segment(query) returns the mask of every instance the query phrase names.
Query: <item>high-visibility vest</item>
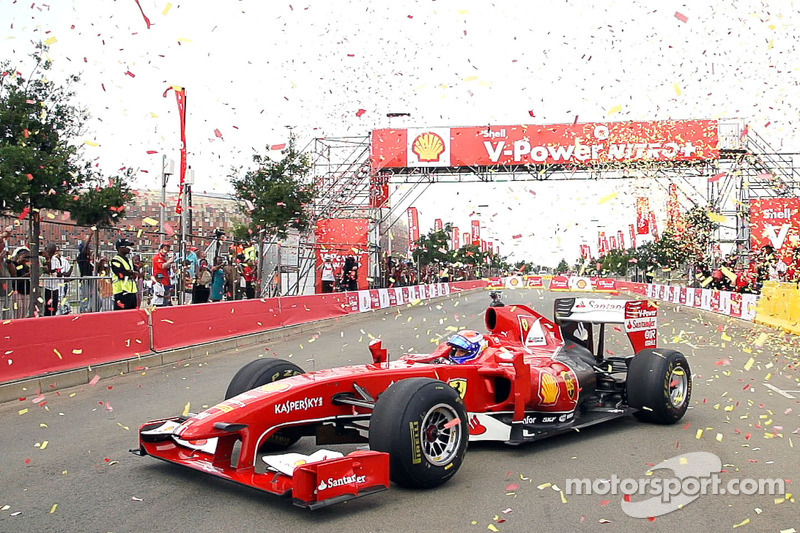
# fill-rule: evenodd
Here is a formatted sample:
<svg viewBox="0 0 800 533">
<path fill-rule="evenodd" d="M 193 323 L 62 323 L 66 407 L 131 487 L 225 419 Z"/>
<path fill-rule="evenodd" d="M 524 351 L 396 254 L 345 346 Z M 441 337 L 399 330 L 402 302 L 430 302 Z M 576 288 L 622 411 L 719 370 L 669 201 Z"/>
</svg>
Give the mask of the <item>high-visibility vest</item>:
<svg viewBox="0 0 800 533">
<path fill-rule="evenodd" d="M 116 274 L 112 274 L 113 278 L 113 294 L 128 293 L 137 293 L 137 285 L 135 280 L 128 277 L 119 278 Z M 125 270 L 132 271 L 133 267 L 126 259 L 119 255 L 118 255 L 113 258 L 111 262 L 118 262 Z"/>
</svg>

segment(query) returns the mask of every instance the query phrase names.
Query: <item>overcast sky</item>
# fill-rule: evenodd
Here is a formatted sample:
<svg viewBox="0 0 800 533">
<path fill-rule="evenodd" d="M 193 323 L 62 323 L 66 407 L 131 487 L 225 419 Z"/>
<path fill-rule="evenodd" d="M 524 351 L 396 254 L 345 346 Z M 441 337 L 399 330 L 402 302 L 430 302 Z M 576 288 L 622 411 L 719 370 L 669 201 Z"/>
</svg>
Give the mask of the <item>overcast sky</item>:
<svg viewBox="0 0 800 533">
<path fill-rule="evenodd" d="M 103 0 L 53 0 L 49 2 L 0 0 L 0 60 L 25 61 L 34 41 L 50 42 L 55 74 L 82 73 L 77 99 L 92 115 L 85 153 L 111 175 L 122 166 L 136 168 L 139 187 L 157 189 L 162 153 L 178 160 L 179 130 L 175 96 L 161 97 L 170 84 L 187 87 L 187 144 L 199 191 L 229 192 L 226 176 L 232 166 L 249 165 L 252 153 L 286 141 L 291 127 L 303 147 L 315 137 L 367 135 L 373 128 L 390 127 L 386 112 L 407 112 L 411 117 L 390 126 L 461 126 L 537 124 L 607 121 L 736 117 L 744 119 L 777 150 L 800 152 L 797 128 L 800 89 L 796 47 L 800 37 L 797 2 L 555 1 L 315 1 L 307 2 L 139 0 Z M 570 182 L 433 186 L 416 201 L 423 233 L 440 217 L 466 230 L 471 214 L 477 211 L 503 253 L 554 265 L 560 258 L 575 259 L 580 242 L 595 244 L 598 224 L 613 232 L 633 221 L 635 196 L 652 193 L 659 221 L 665 219 L 664 186 L 642 178 L 633 182 Z"/>
</svg>

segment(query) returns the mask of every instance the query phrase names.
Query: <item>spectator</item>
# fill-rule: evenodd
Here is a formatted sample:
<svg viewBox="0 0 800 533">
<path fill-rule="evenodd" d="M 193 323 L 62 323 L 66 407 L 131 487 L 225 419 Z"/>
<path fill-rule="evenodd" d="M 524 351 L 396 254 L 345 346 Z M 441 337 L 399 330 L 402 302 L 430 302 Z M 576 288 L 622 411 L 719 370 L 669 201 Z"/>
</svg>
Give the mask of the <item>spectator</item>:
<svg viewBox="0 0 800 533">
<path fill-rule="evenodd" d="M 140 254 L 134 254 L 131 259 L 135 270 L 138 273 L 136 281 L 137 287 L 137 308 L 142 307 L 145 293 L 144 288 L 145 280 L 142 274 L 144 271 L 144 263 Z"/>
<path fill-rule="evenodd" d="M 9 274 L 13 277 L 17 278 L 11 288 L 13 291 L 13 314 L 15 318 L 23 318 L 28 316 L 30 301 L 30 251 L 25 247 L 20 247 L 15 249 L 11 257 L 6 263 Z"/>
<path fill-rule="evenodd" d="M 98 277 L 99 310 L 102 311 L 110 311 L 114 309 L 114 295 L 111 269 L 108 260 L 104 257 L 100 257 L 97 261 L 95 267 L 95 272 Z"/>
<path fill-rule="evenodd" d="M 355 291 L 359 289 L 358 282 L 358 270 L 357 265 L 354 265 L 352 269 L 349 271 L 348 278 L 348 290 Z"/>
<path fill-rule="evenodd" d="M 199 264 L 199 258 L 198 254 L 199 248 L 195 246 L 190 246 L 189 251 L 186 256 L 185 260 L 189 269 L 189 278 L 193 279 L 196 277 Z"/>
<path fill-rule="evenodd" d="M 124 238 L 120 238 L 116 243 L 117 254 L 111 261 L 111 269 L 113 276 L 113 286 L 114 310 L 135 309 L 138 304 L 137 291 L 137 279 L 139 274 L 132 262 L 128 257 L 134 243 Z"/>
<path fill-rule="evenodd" d="M 245 295 L 247 299 L 251 299 L 255 298 L 256 269 L 253 260 L 248 260 L 244 263 L 243 272 L 243 276 L 245 283 Z"/>
<path fill-rule="evenodd" d="M 197 275 L 194 281 L 192 296 L 192 303 L 207 303 L 210 295 L 210 285 L 212 281 L 212 275 L 207 262 L 205 259 L 200 259 L 198 266 Z"/>
<path fill-rule="evenodd" d="M 84 313 L 97 311 L 99 306 L 96 280 L 84 278 L 91 278 L 94 274 L 93 255 L 90 244 L 94 229 L 91 229 L 85 239 L 78 244 L 78 254 L 76 258 L 76 262 L 81 279 L 79 282 L 78 292 L 79 304 L 79 312 Z"/>
<path fill-rule="evenodd" d="M 164 307 L 168 305 L 166 295 L 167 291 L 163 283 L 156 279 L 155 275 L 151 276 L 152 298 L 151 302 L 153 306 L 160 307 Z"/>
<path fill-rule="evenodd" d="M 170 252 L 171 244 L 167 243 L 161 243 L 157 253 L 154 257 L 153 262 L 153 275 L 156 281 L 160 283 L 164 286 L 164 291 L 165 305 L 171 305 L 171 301 L 173 289 L 173 284 L 171 274 L 171 269 L 175 262 L 174 258 Z"/>
<path fill-rule="evenodd" d="M 320 268 L 321 269 L 322 293 L 330 293 L 334 292 L 335 277 L 333 265 L 329 255 L 325 255 L 323 259 L 323 263 Z"/>
<path fill-rule="evenodd" d="M 60 247 L 54 243 L 50 243 L 45 247 L 44 264 L 40 263 L 43 272 L 49 275 L 44 278 L 45 296 L 45 303 L 44 316 L 54 316 L 58 314 L 60 297 L 64 283 L 60 278 L 69 277 L 72 271 L 72 267 L 67 259 L 62 257 Z"/>
<path fill-rule="evenodd" d="M 222 264 L 222 258 L 218 257 L 215 260 L 215 264 L 211 271 L 212 277 L 210 293 L 210 298 L 211 302 L 218 302 L 222 300 L 225 289 L 226 277 L 224 268 Z"/>
<path fill-rule="evenodd" d="M 345 260 L 340 278 L 340 287 L 342 291 L 350 290 L 351 283 L 350 282 L 350 272 L 355 268 L 356 262 L 355 258 L 352 256 L 347 256 Z"/>
</svg>

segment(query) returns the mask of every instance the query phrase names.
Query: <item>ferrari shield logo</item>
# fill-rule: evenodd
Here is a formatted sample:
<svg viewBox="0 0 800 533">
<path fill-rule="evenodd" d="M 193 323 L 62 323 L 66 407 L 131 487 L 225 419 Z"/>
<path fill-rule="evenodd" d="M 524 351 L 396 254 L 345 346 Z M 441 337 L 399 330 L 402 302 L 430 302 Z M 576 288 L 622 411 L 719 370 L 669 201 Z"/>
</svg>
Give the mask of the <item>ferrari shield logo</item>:
<svg viewBox="0 0 800 533">
<path fill-rule="evenodd" d="M 464 399 L 466 394 L 467 388 L 467 380 L 463 378 L 456 378 L 448 381 L 448 384 L 456 390 L 459 394 L 462 399 Z"/>
<path fill-rule="evenodd" d="M 566 371 L 562 371 L 561 375 L 564 381 L 567 393 L 570 400 L 575 400 L 576 394 L 577 389 L 575 379 L 570 372 Z"/>
</svg>

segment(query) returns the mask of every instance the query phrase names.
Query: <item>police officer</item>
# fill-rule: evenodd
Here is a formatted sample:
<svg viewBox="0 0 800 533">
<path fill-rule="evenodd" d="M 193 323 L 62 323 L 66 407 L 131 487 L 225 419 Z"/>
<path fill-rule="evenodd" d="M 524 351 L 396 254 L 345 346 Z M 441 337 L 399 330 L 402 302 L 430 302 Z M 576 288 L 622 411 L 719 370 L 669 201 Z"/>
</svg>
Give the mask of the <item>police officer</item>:
<svg viewBox="0 0 800 533">
<path fill-rule="evenodd" d="M 124 238 L 120 238 L 116 242 L 117 255 L 111 261 L 111 266 L 113 282 L 113 296 L 115 304 L 114 310 L 129 309 L 135 309 L 137 306 L 137 283 L 138 273 L 132 261 L 128 256 L 134 243 Z"/>
</svg>

